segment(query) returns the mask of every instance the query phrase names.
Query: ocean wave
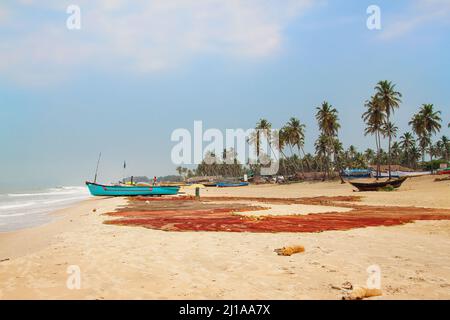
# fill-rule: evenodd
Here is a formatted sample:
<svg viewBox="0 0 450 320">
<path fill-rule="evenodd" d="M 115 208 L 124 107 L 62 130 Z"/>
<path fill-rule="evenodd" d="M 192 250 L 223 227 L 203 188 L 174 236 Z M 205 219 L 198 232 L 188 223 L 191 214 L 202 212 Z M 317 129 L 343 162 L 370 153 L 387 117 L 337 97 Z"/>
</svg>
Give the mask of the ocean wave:
<svg viewBox="0 0 450 320">
<path fill-rule="evenodd" d="M 89 193 L 86 187 L 70 186 L 50 188 L 33 191 L 25 191 L 0 195 L 0 221 L 2 221 L 0 231 L 18 228 L 28 225 L 38 225 L 44 220 L 49 220 L 52 218 L 48 214 L 52 212 L 69 206 L 75 203 L 89 198 Z"/>
<path fill-rule="evenodd" d="M 83 196 L 80 196 L 78 197 L 65 198 L 54 200 L 52 200 L 44 201 L 41 202 L 39 203 L 45 205 L 58 203 L 65 202 L 69 202 L 78 200 L 82 200 L 88 197 Z"/>
<path fill-rule="evenodd" d="M 73 194 L 82 193 L 88 194 L 86 188 L 82 187 L 64 187 L 62 188 L 54 188 L 48 189 L 48 192 L 30 193 L 17 193 L 7 194 L 8 197 L 30 197 L 49 196 L 54 196 L 69 195 Z"/>
<path fill-rule="evenodd" d="M 30 202 L 24 203 L 14 204 L 0 205 L 0 210 L 8 210 L 21 208 L 28 207 L 35 205 L 38 202 L 36 202 L 32 201 L 34 202 Z"/>
<path fill-rule="evenodd" d="M 0 214 L 0 218 L 9 218 L 21 216 L 32 214 L 35 212 L 29 213 L 31 212 L 22 212 L 20 213 L 4 214 Z"/>
</svg>

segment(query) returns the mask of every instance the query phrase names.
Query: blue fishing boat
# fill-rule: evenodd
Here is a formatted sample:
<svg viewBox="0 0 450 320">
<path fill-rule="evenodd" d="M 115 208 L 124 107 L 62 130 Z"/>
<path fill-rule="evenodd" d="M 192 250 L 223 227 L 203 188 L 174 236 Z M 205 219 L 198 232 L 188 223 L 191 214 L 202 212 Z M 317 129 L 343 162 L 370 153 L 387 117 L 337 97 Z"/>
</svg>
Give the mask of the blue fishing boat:
<svg viewBox="0 0 450 320">
<path fill-rule="evenodd" d="M 366 178 L 371 176 L 371 170 L 369 169 L 344 169 L 341 174 L 343 177 L 348 178 Z"/>
<path fill-rule="evenodd" d="M 218 184 L 217 182 L 217 187 L 238 187 L 247 186 L 250 184 L 247 182 L 240 182 L 236 183 L 224 182 L 219 182 Z"/>
<path fill-rule="evenodd" d="M 147 196 L 176 195 L 181 187 L 178 186 L 127 186 L 117 185 L 119 186 L 106 185 L 96 184 L 98 183 L 85 182 L 90 192 L 94 196 Z"/>
</svg>

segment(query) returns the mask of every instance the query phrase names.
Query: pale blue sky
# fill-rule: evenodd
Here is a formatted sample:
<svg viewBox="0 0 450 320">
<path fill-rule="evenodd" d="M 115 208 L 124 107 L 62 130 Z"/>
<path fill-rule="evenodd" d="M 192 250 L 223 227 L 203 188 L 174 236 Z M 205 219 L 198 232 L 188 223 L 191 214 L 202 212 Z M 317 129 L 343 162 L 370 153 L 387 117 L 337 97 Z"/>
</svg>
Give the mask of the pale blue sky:
<svg viewBox="0 0 450 320">
<path fill-rule="evenodd" d="M 0 161 L 1 189 L 26 186 L 78 185 L 92 177 L 98 152 L 103 151 L 100 178 L 105 183 L 121 177 L 123 160 L 127 160 L 129 174 L 154 176 L 175 173 L 170 157 L 170 133 L 177 128 L 193 128 L 193 120 L 203 120 L 205 128 L 250 128 L 261 116 L 269 119 L 278 128 L 293 115 L 306 124 L 306 149 L 310 152 L 318 133 L 314 117 L 315 107 L 325 99 L 339 110 L 342 127 L 340 137 L 346 147 L 354 143 L 360 150 L 373 146 L 372 137 L 364 137 L 361 116 L 364 101 L 369 98 L 377 81 L 385 79 L 393 81 L 404 96 L 402 105 L 394 119 L 402 133 L 408 129 L 407 122 L 422 103 L 434 103 L 446 124 L 450 117 L 450 1 L 442 0 L 353 1 L 343 0 L 314 1 L 304 0 L 269 1 L 265 0 L 233 1 L 204 0 L 110 1 L 44 1 L 22 0 L 12 4 L 0 3 L 0 148 L 2 156 Z M 369 31 L 366 26 L 366 9 L 371 3 L 381 7 L 382 30 Z M 66 9 L 69 4 L 78 4 L 81 9 L 81 30 L 69 31 L 66 27 Z M 450 134 L 444 125 L 441 134 Z"/>
</svg>

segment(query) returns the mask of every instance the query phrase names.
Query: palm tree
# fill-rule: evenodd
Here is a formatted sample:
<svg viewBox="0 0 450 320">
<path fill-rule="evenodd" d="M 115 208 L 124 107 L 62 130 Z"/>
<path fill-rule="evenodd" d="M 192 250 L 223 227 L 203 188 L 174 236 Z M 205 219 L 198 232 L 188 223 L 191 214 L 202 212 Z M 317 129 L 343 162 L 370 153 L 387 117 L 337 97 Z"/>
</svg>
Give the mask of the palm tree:
<svg viewBox="0 0 450 320">
<path fill-rule="evenodd" d="M 436 143 L 435 145 L 431 144 L 429 145 L 428 150 L 430 156 L 430 160 L 432 161 L 434 157 L 435 158 L 439 157 L 440 153 L 440 149 L 438 144 Z"/>
<path fill-rule="evenodd" d="M 297 147 L 298 157 L 300 160 L 300 164 L 302 171 L 304 171 L 302 161 L 301 162 L 302 157 L 300 153 L 301 150 L 304 156 L 305 154 L 303 149 L 305 140 L 305 125 L 300 122 L 297 118 L 293 117 L 292 116 L 283 129 L 287 143 L 291 148 L 291 155 L 292 153 L 292 146 Z"/>
<path fill-rule="evenodd" d="M 287 136 L 285 131 L 283 127 L 279 132 L 279 138 L 278 149 L 284 158 L 283 161 L 280 161 L 280 164 L 283 169 L 285 166 L 286 159 L 287 159 L 283 151 L 284 148 L 287 143 Z M 286 171 L 285 169 L 284 171 Z"/>
<path fill-rule="evenodd" d="M 368 148 L 364 153 L 364 157 L 367 163 L 372 164 L 374 162 L 375 156 L 375 152 L 370 148 Z"/>
<path fill-rule="evenodd" d="M 400 144 L 396 141 L 392 143 L 391 150 L 391 155 L 393 162 L 394 160 L 396 164 L 400 164 L 401 152 L 402 154 Z"/>
<path fill-rule="evenodd" d="M 331 142 L 332 146 L 332 151 L 334 155 L 334 161 L 339 173 L 339 176 L 342 184 L 346 183 L 342 177 L 342 173 L 343 165 L 342 163 L 344 150 L 342 142 L 336 137 L 333 137 Z M 355 151 L 356 153 L 356 149 L 354 149 Z M 351 146 L 351 147 L 355 148 L 352 146 Z"/>
<path fill-rule="evenodd" d="M 425 155 L 429 145 L 431 144 L 431 137 L 425 133 L 425 134 L 419 137 L 419 146 L 421 151 L 422 157 L 422 162 L 426 161 L 425 160 Z"/>
<path fill-rule="evenodd" d="M 388 165 L 389 175 L 389 179 L 391 179 L 391 142 L 393 137 L 394 139 L 397 135 L 398 128 L 391 122 L 388 121 L 383 125 L 382 130 L 382 134 L 384 137 L 388 137 L 388 142 L 389 140 L 388 147 Z"/>
<path fill-rule="evenodd" d="M 182 168 L 182 173 L 185 180 L 187 175 L 188 169 L 188 168 Z"/>
<path fill-rule="evenodd" d="M 340 126 L 339 122 L 338 113 L 336 109 L 332 107 L 329 103 L 325 101 L 321 106 L 316 108 L 317 111 L 316 116 L 318 123 L 319 128 L 321 132 L 321 136 L 316 143 L 326 143 L 325 150 L 325 155 L 324 155 L 326 163 L 326 174 L 330 175 L 330 161 L 331 153 L 333 149 L 333 139 L 337 136 Z"/>
<path fill-rule="evenodd" d="M 372 96 L 370 101 L 367 101 L 365 105 L 367 109 L 363 114 L 362 117 L 365 123 L 366 123 L 365 134 L 366 135 L 370 134 L 375 136 L 376 141 L 377 155 L 377 180 L 380 173 L 380 157 L 381 141 L 380 136 L 382 129 L 384 121 L 385 123 L 386 115 L 382 106 L 380 98 L 376 96 Z"/>
<path fill-rule="evenodd" d="M 387 122 L 393 112 L 394 114 L 395 109 L 399 108 L 401 101 L 402 93 L 395 91 L 395 85 L 390 81 L 385 80 L 383 81 L 379 81 L 375 88 L 376 95 L 381 101 L 382 106 L 383 110 L 386 114 Z"/>
<path fill-rule="evenodd" d="M 316 116 L 319 125 L 319 129 L 327 136 L 336 136 L 340 127 L 340 125 L 338 122 L 339 119 L 337 110 L 330 105 L 326 100 L 321 106 L 316 108 L 317 111 Z"/>
<path fill-rule="evenodd" d="M 272 138 L 271 133 L 271 123 L 265 119 L 262 118 L 256 123 L 255 130 L 252 135 L 248 138 L 247 143 L 251 145 L 252 144 L 254 144 L 256 149 L 257 163 L 258 165 L 260 162 L 260 152 L 261 140 L 264 136 L 269 144 Z"/>
<path fill-rule="evenodd" d="M 412 126 L 413 130 L 419 138 L 420 142 L 420 146 L 422 151 L 422 161 L 425 161 L 425 152 L 428 147 L 431 143 L 431 136 L 439 132 L 441 128 L 441 124 L 440 111 L 433 111 L 433 104 L 423 104 L 418 113 L 414 114 L 409 124 Z"/>
<path fill-rule="evenodd" d="M 400 147 L 406 159 L 408 166 L 411 166 L 412 162 L 412 151 L 416 144 L 415 140 L 413 136 L 410 132 L 405 132 L 400 138 Z"/>
<path fill-rule="evenodd" d="M 394 111 L 399 108 L 401 101 L 402 94 L 395 90 L 395 85 L 390 81 L 385 80 L 378 83 L 375 88 L 376 95 L 379 99 L 384 112 L 386 113 L 386 123 L 390 123 L 390 118 Z M 388 151 L 389 178 L 391 178 L 391 170 L 390 166 L 391 162 L 391 141 L 392 135 L 385 135 L 389 138 Z"/>
<path fill-rule="evenodd" d="M 275 138 L 272 134 L 271 128 L 272 130 L 272 124 L 268 121 L 265 119 L 260 119 L 260 120 L 257 124 L 255 129 L 257 130 L 261 130 L 263 135 L 264 136 L 265 136 L 267 142 L 272 153 L 273 155 L 274 153 L 272 149 L 272 143 L 274 138 Z"/>
<path fill-rule="evenodd" d="M 448 138 L 445 135 L 441 137 L 441 138 L 439 141 L 440 149 L 439 147 L 442 157 L 447 161 L 448 161 L 450 153 L 450 142 Z"/>
<path fill-rule="evenodd" d="M 297 147 L 298 153 L 299 158 L 301 158 L 300 151 L 302 151 L 304 156 L 303 146 L 304 148 L 305 136 L 305 124 L 302 124 L 297 118 L 293 117 L 288 121 L 288 122 L 285 127 L 285 129 L 287 134 L 287 138 L 290 144 Z"/>
<path fill-rule="evenodd" d="M 283 127 L 278 133 L 278 144 L 276 144 L 278 148 L 278 150 L 281 154 L 283 158 L 283 161 L 280 161 L 281 166 L 284 168 L 284 173 L 286 174 L 288 173 L 285 167 L 285 164 L 291 163 L 295 173 L 297 172 L 297 167 L 295 162 L 292 164 L 290 160 L 288 162 L 288 158 L 286 155 L 283 151 L 286 145 L 290 145 L 291 144 L 291 140 L 289 134 L 289 132 L 286 127 Z"/>
<path fill-rule="evenodd" d="M 415 146 L 415 140 L 413 136 L 410 132 L 405 132 L 400 138 L 400 147 L 402 148 L 403 152 L 407 152 L 409 150 L 414 146 Z"/>
<path fill-rule="evenodd" d="M 329 170 L 328 169 L 328 165 L 329 157 L 328 159 L 329 149 L 329 137 L 322 133 L 316 141 L 315 143 L 315 147 L 316 155 L 319 161 L 320 167 L 320 171 L 322 172 L 323 171 L 324 163 L 325 161 L 325 170 Z M 326 171 L 324 173 L 324 180 L 326 176 Z"/>
<path fill-rule="evenodd" d="M 347 154 L 350 159 L 351 159 L 355 158 L 357 151 L 355 146 L 351 145 L 350 146 L 347 151 Z"/>
<path fill-rule="evenodd" d="M 413 165 L 413 168 L 416 169 L 417 167 L 417 163 L 421 156 L 421 151 L 414 145 L 411 149 L 410 151 L 411 161 Z"/>
<path fill-rule="evenodd" d="M 352 165 L 353 167 L 362 168 L 367 168 L 367 161 L 365 157 L 362 153 L 358 152 L 357 152 L 352 160 Z"/>
</svg>

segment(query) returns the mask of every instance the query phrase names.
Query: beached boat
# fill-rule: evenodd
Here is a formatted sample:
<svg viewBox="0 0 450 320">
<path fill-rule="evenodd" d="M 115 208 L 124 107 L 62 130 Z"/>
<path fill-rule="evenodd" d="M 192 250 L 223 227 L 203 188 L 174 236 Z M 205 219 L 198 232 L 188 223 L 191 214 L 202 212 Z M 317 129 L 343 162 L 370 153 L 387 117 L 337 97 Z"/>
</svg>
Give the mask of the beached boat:
<svg viewBox="0 0 450 320">
<path fill-rule="evenodd" d="M 87 182 L 86 183 L 90 192 L 94 196 L 141 196 L 152 195 L 156 196 L 167 195 L 176 195 L 181 187 L 177 186 L 127 186 L 121 185 L 117 186 L 109 185 L 103 185 L 95 183 Z"/>
<path fill-rule="evenodd" d="M 217 183 L 212 182 L 210 183 L 204 183 L 202 184 L 206 187 L 216 187 L 217 185 Z"/>
<path fill-rule="evenodd" d="M 436 172 L 440 175 L 446 174 L 450 174 L 450 167 L 442 169 L 440 169 Z"/>
<path fill-rule="evenodd" d="M 247 186 L 250 184 L 247 182 L 240 182 L 236 183 L 226 182 L 219 182 L 218 184 L 217 182 L 217 187 L 238 187 Z"/>
<path fill-rule="evenodd" d="M 383 188 L 390 186 L 394 188 L 399 188 L 401 185 L 408 177 L 402 177 L 394 180 L 390 180 L 379 182 L 349 182 L 350 184 L 354 186 L 360 191 L 377 191 Z"/>
</svg>

